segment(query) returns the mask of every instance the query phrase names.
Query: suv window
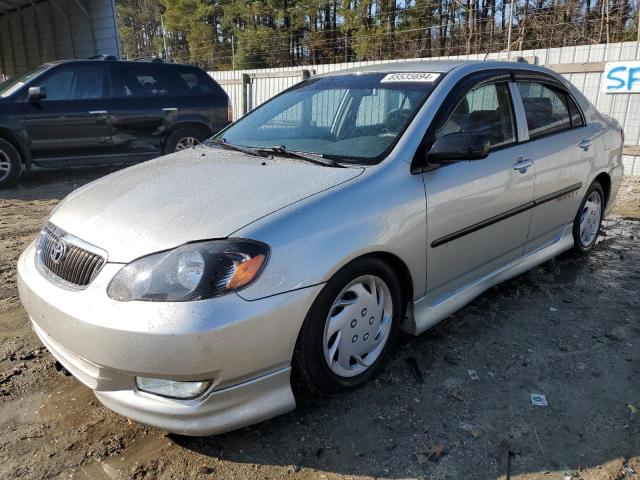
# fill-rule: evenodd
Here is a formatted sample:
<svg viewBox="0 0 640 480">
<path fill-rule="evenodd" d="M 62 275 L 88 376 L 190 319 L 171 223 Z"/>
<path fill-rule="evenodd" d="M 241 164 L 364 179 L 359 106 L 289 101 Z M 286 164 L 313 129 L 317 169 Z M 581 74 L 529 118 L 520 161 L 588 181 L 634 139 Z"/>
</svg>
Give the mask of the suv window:
<svg viewBox="0 0 640 480">
<path fill-rule="evenodd" d="M 526 116 L 530 139 L 534 139 L 541 136 L 565 130 L 571 127 L 571 119 L 567 103 L 567 94 L 542 84 L 534 82 L 516 82 L 522 98 Z"/>
<path fill-rule="evenodd" d="M 435 139 L 453 133 L 474 133 L 488 137 L 492 147 L 503 146 L 516 141 L 516 132 L 512 105 L 509 90 L 506 83 L 495 83 L 478 87 L 468 92 L 456 106 L 443 125 L 435 130 Z"/>
<path fill-rule="evenodd" d="M 178 71 L 178 75 L 185 89 L 185 94 L 197 96 L 198 95 L 207 95 L 217 93 L 212 82 L 212 81 L 208 75 L 202 71 L 189 68 L 180 68 Z"/>
<path fill-rule="evenodd" d="M 144 65 L 122 64 L 115 64 L 110 66 L 113 96 L 117 98 L 137 98 L 164 97 L 172 94 L 167 83 L 163 78 L 150 68 Z"/>
<path fill-rule="evenodd" d="M 46 101 L 71 100 L 95 99 L 104 97 L 104 80 L 103 69 L 101 65 L 97 65 L 77 64 L 78 65 L 68 65 L 57 68 L 37 84 L 46 89 L 47 94 Z"/>
</svg>

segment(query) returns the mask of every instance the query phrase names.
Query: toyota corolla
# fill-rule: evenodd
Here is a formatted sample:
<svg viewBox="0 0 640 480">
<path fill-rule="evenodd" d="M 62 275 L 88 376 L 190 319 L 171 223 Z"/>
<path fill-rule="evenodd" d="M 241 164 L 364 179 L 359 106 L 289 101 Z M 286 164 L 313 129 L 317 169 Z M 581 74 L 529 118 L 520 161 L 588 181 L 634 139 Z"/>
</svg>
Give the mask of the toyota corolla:
<svg viewBox="0 0 640 480">
<path fill-rule="evenodd" d="M 202 145 L 120 171 L 78 189 L 57 206 L 34 243 L 19 257 L 19 292 L 35 331 L 52 354 L 109 408 L 145 424 L 188 435 L 215 434 L 251 424 L 291 410 L 300 396 L 332 394 L 358 388 L 379 372 L 400 328 L 417 336 L 492 286 L 570 249 L 586 254 L 594 247 L 602 219 L 612 205 L 622 177 L 620 124 L 602 115 L 564 78 L 542 67 L 502 62 L 408 62 L 366 67 L 310 78 L 268 101 Z"/>
</svg>

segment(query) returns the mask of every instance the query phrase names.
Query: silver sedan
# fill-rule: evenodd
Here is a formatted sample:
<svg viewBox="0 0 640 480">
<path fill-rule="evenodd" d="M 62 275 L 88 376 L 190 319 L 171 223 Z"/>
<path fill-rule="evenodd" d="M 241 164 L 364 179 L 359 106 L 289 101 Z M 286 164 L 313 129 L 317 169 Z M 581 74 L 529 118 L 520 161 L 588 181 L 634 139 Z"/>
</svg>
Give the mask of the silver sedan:
<svg viewBox="0 0 640 480">
<path fill-rule="evenodd" d="M 187 435 L 207 435 L 241 427 L 291 410 L 302 395 L 330 395 L 357 388 L 379 372 L 400 329 L 419 335 L 490 287 L 572 248 L 586 254 L 594 247 L 602 218 L 612 205 L 622 177 L 620 124 L 602 115 L 566 80 L 545 68 L 506 62 L 407 62 L 361 68 L 308 79 L 258 107 L 205 144 L 114 173 L 73 192 L 55 210 L 36 241 L 21 256 L 18 267 L 20 296 L 37 334 L 53 355 L 109 408 L 142 423 Z"/>
</svg>

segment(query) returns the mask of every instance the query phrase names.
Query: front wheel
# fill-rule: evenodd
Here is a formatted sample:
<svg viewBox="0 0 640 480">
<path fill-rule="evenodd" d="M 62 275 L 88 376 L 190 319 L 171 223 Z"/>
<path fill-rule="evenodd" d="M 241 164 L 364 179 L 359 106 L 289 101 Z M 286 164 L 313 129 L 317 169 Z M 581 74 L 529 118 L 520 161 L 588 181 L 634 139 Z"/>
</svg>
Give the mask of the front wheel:
<svg viewBox="0 0 640 480">
<path fill-rule="evenodd" d="M 13 145 L 5 140 L 0 139 L 0 189 L 13 187 L 17 184 L 22 168 L 20 156 L 18 152 Z"/>
<path fill-rule="evenodd" d="M 594 181 L 587 191 L 575 218 L 573 226 L 574 248 L 577 252 L 584 254 L 590 252 L 595 244 L 600 229 L 605 207 L 604 194 L 602 187 L 598 181 Z"/>
<path fill-rule="evenodd" d="M 401 320 L 402 300 L 400 285 L 392 269 L 382 261 L 372 258 L 366 258 L 347 265 L 327 283 L 312 306 L 303 325 L 297 342 L 293 360 L 293 383 L 296 393 L 306 396 L 338 393 L 358 388 L 378 373 L 393 343 Z"/>
</svg>

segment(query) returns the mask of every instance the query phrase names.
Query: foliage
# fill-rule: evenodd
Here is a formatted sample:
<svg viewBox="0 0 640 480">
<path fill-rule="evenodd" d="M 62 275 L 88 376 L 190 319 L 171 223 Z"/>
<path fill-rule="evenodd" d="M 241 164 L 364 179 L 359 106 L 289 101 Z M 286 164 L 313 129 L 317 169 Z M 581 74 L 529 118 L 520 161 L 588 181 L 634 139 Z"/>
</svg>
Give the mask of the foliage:
<svg viewBox="0 0 640 480">
<path fill-rule="evenodd" d="M 632 0 L 513 0 L 514 12 L 510 11 L 510 0 L 184 0 L 118 0 L 117 13 L 124 55 L 130 58 L 163 56 L 171 60 L 194 63 L 208 69 L 257 68 L 349 61 L 423 57 L 493 52 L 510 48 L 514 50 L 630 40 L 635 39 L 637 21 Z M 166 33 L 164 40 L 160 19 L 162 11 Z M 509 45 L 509 26 L 511 22 L 511 41 Z"/>
</svg>

